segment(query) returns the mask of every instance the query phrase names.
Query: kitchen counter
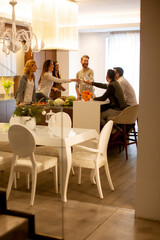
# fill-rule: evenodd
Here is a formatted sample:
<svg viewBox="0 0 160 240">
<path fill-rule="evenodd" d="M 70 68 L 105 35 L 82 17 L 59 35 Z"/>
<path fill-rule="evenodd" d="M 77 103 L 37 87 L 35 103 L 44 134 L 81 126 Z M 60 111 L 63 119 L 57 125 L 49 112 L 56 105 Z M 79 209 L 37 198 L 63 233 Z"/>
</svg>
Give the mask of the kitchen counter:
<svg viewBox="0 0 160 240">
<path fill-rule="evenodd" d="M 60 111 L 65 112 L 70 116 L 72 123 L 73 126 L 73 120 L 72 122 L 73 118 L 73 107 L 61 106 L 63 107 L 55 106 L 46 105 L 44 106 L 38 106 L 43 108 L 44 107 L 47 113 L 51 111 L 50 110 L 52 110 L 52 112 L 56 113 L 57 112 L 62 112 Z M 41 113 L 41 120 L 38 124 L 37 122 L 37 125 L 49 125 L 45 123 L 45 121 L 46 115 L 42 115 Z"/>
<path fill-rule="evenodd" d="M 5 97 L 0 97 L 0 101 L 13 101 L 14 100 L 15 102 L 15 98 L 13 97 L 12 97 L 8 99 L 3 98 Z"/>
</svg>

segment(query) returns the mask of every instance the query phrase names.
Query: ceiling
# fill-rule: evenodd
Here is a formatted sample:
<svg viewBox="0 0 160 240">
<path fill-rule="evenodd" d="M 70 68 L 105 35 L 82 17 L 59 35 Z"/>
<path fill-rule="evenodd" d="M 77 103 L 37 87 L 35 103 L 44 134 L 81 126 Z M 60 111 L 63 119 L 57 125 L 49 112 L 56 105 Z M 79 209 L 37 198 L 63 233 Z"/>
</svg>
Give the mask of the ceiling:
<svg viewBox="0 0 160 240">
<path fill-rule="evenodd" d="M 80 32 L 98 32 L 109 31 L 121 30 L 119 31 L 126 30 L 136 30 L 140 28 L 140 0 L 71 0 L 77 3 L 79 7 L 78 22 L 78 28 Z M 30 7 L 30 3 L 34 0 L 18 0 L 18 3 L 16 7 L 16 19 L 21 21 L 23 18 L 27 21 L 32 18 L 31 13 L 28 9 Z M 11 6 L 8 5 L 9 0 L 3 1 L 5 0 L 0 0 L 0 16 L 10 18 L 11 14 Z M 22 11 L 25 7 L 26 11 Z"/>
<path fill-rule="evenodd" d="M 102 31 L 105 29 L 126 28 L 139 28 L 140 22 L 140 0 L 76 0 L 73 2 L 76 2 L 79 6 L 79 29 L 82 31 L 97 31 L 98 29 Z"/>
</svg>

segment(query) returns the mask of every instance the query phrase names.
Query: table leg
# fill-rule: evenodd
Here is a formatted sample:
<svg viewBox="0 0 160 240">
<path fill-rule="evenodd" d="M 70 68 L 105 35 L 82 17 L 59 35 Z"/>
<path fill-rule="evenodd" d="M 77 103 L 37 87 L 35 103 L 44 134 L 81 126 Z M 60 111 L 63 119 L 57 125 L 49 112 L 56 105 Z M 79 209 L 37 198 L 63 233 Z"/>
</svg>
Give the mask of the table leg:
<svg viewBox="0 0 160 240">
<path fill-rule="evenodd" d="M 71 169 L 71 161 L 68 161 L 66 154 L 66 149 L 64 148 L 60 148 L 59 151 L 59 155 L 60 171 L 60 187 L 61 199 L 63 202 L 67 202 L 67 192 L 69 177 Z M 71 152 L 71 149 L 70 150 Z"/>
</svg>

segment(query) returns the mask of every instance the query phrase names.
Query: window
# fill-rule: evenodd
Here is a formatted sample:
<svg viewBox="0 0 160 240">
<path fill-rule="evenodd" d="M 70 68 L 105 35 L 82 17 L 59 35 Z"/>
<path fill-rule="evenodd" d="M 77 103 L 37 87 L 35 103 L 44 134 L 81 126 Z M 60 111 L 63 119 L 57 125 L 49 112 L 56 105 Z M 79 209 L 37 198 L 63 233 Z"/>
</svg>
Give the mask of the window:
<svg viewBox="0 0 160 240">
<path fill-rule="evenodd" d="M 124 70 L 124 76 L 130 83 L 133 87 L 136 93 L 137 99 L 138 102 L 139 98 L 139 70 L 140 50 L 140 35 L 139 31 L 135 31 L 137 32 L 125 32 L 111 33 L 109 38 L 106 38 L 106 69 L 110 69 L 109 68 L 113 69 L 113 67 L 122 67 Z"/>
</svg>

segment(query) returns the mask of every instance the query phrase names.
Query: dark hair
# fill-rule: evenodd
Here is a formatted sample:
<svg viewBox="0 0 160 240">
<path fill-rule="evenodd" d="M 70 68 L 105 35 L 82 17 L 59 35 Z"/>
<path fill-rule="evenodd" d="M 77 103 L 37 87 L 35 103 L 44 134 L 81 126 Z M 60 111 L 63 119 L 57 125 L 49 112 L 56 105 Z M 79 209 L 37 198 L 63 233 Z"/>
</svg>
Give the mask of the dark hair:
<svg viewBox="0 0 160 240">
<path fill-rule="evenodd" d="M 110 79 L 113 80 L 115 79 L 115 71 L 111 69 L 108 69 L 107 74 Z"/>
<path fill-rule="evenodd" d="M 43 65 L 42 73 L 41 74 L 40 78 L 38 82 L 38 85 L 41 81 L 41 76 L 46 72 L 48 72 L 49 67 L 52 61 L 53 60 L 46 60 Z"/>
<path fill-rule="evenodd" d="M 55 78 L 56 77 L 58 76 L 58 78 L 61 78 L 58 70 L 57 72 L 57 76 L 55 74 L 55 66 L 57 62 L 58 64 L 58 61 L 55 61 L 53 62 L 54 68 L 52 72 L 52 74 Z"/>
<path fill-rule="evenodd" d="M 124 70 L 120 67 L 115 67 L 112 69 L 115 69 L 117 73 L 119 73 L 120 76 L 123 76 L 124 72 Z"/>
<path fill-rule="evenodd" d="M 89 56 L 87 55 L 83 55 L 81 58 L 81 62 L 83 59 L 84 58 L 88 58 L 89 61 Z"/>
</svg>

